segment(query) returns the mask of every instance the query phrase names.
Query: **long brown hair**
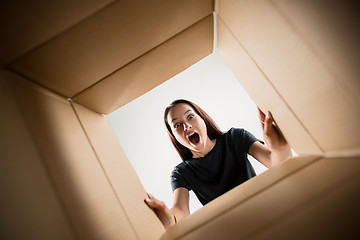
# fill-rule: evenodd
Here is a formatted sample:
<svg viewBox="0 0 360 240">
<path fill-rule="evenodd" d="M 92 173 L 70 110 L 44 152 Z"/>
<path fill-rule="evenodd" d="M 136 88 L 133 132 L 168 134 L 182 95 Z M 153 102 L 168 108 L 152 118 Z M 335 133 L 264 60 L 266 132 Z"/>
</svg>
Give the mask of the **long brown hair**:
<svg viewBox="0 0 360 240">
<path fill-rule="evenodd" d="M 173 101 L 165 110 L 164 115 L 164 122 L 166 126 L 168 134 L 173 145 L 179 154 L 183 161 L 187 160 L 192 158 L 192 152 L 187 148 L 178 142 L 173 134 L 170 126 L 167 120 L 167 116 L 170 110 L 176 105 L 182 103 L 186 104 L 192 107 L 200 117 L 204 120 L 207 130 L 207 134 L 210 139 L 211 140 L 215 139 L 221 136 L 223 133 L 212 119 L 207 113 L 194 103 L 190 101 L 182 99 L 181 99 Z"/>
</svg>

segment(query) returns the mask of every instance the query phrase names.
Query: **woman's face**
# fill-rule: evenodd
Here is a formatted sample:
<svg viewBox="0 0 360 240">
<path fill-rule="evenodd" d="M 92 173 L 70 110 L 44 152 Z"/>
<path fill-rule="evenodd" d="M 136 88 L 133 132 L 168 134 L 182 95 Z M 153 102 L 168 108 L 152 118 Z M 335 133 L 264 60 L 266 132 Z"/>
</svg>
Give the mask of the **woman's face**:
<svg viewBox="0 0 360 240">
<path fill-rule="evenodd" d="M 207 144 L 210 140 L 207 134 L 207 129 L 204 121 L 196 112 L 190 105 L 184 103 L 180 103 L 171 108 L 167 116 L 167 120 L 176 139 L 179 143 L 186 147 L 195 155 L 198 155 L 195 153 L 201 153 L 204 151 Z"/>
</svg>

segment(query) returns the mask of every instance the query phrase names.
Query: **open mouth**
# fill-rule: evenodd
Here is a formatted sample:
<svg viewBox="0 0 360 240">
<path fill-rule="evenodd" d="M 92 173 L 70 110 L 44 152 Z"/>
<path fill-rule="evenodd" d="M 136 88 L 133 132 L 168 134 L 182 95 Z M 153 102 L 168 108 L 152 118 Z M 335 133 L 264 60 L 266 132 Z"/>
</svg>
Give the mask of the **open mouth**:
<svg viewBox="0 0 360 240">
<path fill-rule="evenodd" d="M 193 134 L 188 137 L 188 138 L 191 143 L 197 145 L 195 144 L 199 143 L 200 139 L 200 137 L 198 133 L 193 133 Z"/>
</svg>

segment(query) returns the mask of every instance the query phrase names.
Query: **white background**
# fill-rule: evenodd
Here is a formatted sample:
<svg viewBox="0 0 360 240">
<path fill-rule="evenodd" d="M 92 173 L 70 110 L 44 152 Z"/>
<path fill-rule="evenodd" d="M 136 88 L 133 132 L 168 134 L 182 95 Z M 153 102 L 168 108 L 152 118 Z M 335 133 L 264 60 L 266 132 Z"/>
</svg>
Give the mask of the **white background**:
<svg viewBox="0 0 360 240">
<path fill-rule="evenodd" d="M 138 175 L 146 191 L 152 194 L 157 198 L 165 202 L 170 209 L 172 204 L 173 196 L 170 184 L 170 175 L 173 167 L 180 163 L 181 159 L 171 144 L 163 122 L 163 111 L 172 101 L 180 98 L 192 101 L 205 110 L 214 120 L 223 132 L 233 127 L 244 128 L 252 133 L 259 139 L 263 139 L 260 123 L 256 106 L 217 52 L 215 52 L 176 76 L 140 97 L 117 110 L 106 117 L 113 129 L 128 158 Z M 190 209 L 193 213 L 202 206 L 194 194 L 190 191 Z M 249 158 L 258 174 L 267 169 L 255 160 Z"/>
</svg>

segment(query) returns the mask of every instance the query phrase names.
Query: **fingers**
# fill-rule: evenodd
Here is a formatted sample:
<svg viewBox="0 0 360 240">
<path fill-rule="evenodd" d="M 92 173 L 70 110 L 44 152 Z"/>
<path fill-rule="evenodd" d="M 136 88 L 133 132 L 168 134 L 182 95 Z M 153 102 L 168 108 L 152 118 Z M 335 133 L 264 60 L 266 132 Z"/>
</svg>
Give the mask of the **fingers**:
<svg viewBox="0 0 360 240">
<path fill-rule="evenodd" d="M 264 134 L 268 136 L 272 134 L 274 130 L 273 122 L 273 118 L 271 113 L 272 112 L 268 111 L 264 122 L 264 126 L 263 128 Z"/>
<path fill-rule="evenodd" d="M 265 114 L 263 113 L 259 107 L 257 107 L 258 109 L 259 117 L 261 124 L 263 130 L 264 128 Z"/>
<path fill-rule="evenodd" d="M 150 208 L 155 209 L 158 211 L 160 211 L 164 210 L 165 207 L 166 209 L 166 205 L 162 202 L 158 200 L 150 194 L 146 194 L 148 195 L 148 198 L 145 199 L 145 202 Z"/>
<path fill-rule="evenodd" d="M 149 193 L 148 195 L 148 198 L 145 199 L 145 203 L 151 208 L 155 208 L 156 206 L 156 201 L 155 203 L 156 199 L 152 197 L 150 197 Z"/>
<path fill-rule="evenodd" d="M 150 194 L 147 194 L 148 198 L 147 197 L 144 201 L 149 207 L 149 208 L 153 209 L 155 213 L 166 229 L 176 223 L 174 215 L 173 215 L 164 202 L 158 200 Z"/>
<path fill-rule="evenodd" d="M 262 112 L 260 108 L 258 106 L 259 117 L 261 124 L 264 136 L 264 139 L 267 145 L 273 149 L 277 148 L 277 146 L 283 146 L 287 145 L 287 142 L 284 136 L 281 131 L 278 127 L 270 111 L 268 111 L 266 115 Z"/>
<path fill-rule="evenodd" d="M 159 205 L 158 203 L 159 201 L 152 195 L 148 193 L 147 194 L 148 198 L 146 200 L 145 198 L 145 202 L 149 207 L 153 208 L 155 208 Z"/>
<path fill-rule="evenodd" d="M 272 129 L 273 118 L 272 115 L 270 111 L 269 110 L 265 116 L 265 113 L 258 107 L 257 107 L 258 109 L 259 117 L 263 131 L 265 134 L 269 134 Z"/>
<path fill-rule="evenodd" d="M 155 199 L 151 194 L 147 193 L 148 198 L 147 198 L 143 201 L 151 208 L 153 208 L 154 202 L 153 200 Z"/>
</svg>

